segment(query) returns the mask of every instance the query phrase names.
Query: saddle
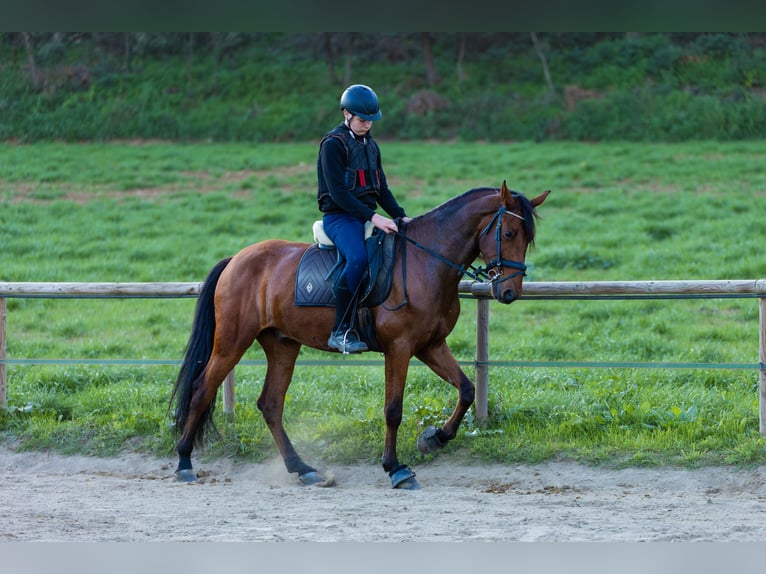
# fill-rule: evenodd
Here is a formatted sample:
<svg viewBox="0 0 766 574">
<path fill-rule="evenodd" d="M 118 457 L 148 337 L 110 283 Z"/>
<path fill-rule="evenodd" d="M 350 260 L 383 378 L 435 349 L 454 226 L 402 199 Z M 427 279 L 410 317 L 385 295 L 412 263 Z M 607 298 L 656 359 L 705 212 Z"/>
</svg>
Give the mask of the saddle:
<svg viewBox="0 0 766 574">
<path fill-rule="evenodd" d="M 335 307 L 333 288 L 344 262 L 343 257 L 322 230 L 321 220 L 314 223 L 314 235 L 315 243 L 304 252 L 299 263 L 296 278 L 294 304 L 298 306 L 320 306 Z M 388 234 L 370 225 L 366 233 L 365 243 L 369 264 L 361 284 L 358 308 L 371 308 L 379 305 L 389 296 L 392 285 L 395 250 L 398 238 L 395 234 Z"/>
</svg>

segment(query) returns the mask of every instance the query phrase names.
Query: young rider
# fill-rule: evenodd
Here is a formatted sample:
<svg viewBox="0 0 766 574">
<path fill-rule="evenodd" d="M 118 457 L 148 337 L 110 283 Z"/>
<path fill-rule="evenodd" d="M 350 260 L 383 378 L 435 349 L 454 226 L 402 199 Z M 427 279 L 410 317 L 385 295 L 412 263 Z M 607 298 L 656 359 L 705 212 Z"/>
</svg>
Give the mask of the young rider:
<svg viewBox="0 0 766 574">
<path fill-rule="evenodd" d="M 345 265 L 333 290 L 336 301 L 336 317 L 327 345 L 343 353 L 360 353 L 367 350 L 367 345 L 360 340 L 353 327 L 356 310 L 356 294 L 368 265 L 367 253 L 364 243 L 364 223 L 370 220 L 375 227 L 387 233 L 399 231 L 395 219 L 410 220 L 389 189 L 382 166 L 380 150 L 370 132 L 372 122 L 382 118 L 378 97 L 370 87 L 360 84 L 354 84 L 345 89 L 340 98 L 340 105 L 344 118 L 343 122 L 325 135 L 320 144 L 317 164 L 318 184 L 318 206 L 323 215 L 324 230 L 344 258 Z M 375 211 L 379 205 L 391 218 L 386 217 Z"/>
</svg>

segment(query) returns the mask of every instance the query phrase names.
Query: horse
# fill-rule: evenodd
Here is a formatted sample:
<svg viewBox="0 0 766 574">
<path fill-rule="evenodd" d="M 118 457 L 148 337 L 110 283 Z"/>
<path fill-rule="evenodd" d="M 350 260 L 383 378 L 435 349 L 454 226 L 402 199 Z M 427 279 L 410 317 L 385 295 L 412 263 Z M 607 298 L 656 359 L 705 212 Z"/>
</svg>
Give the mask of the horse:
<svg viewBox="0 0 766 574">
<path fill-rule="evenodd" d="M 475 389 L 445 342 L 458 320 L 460 309 L 458 287 L 463 274 L 491 283 L 491 297 L 506 305 L 521 297 L 527 249 L 534 242 L 538 207 L 547 199 L 550 189 L 531 199 L 508 189 L 505 179 L 500 188 L 482 187 L 471 189 L 400 225 L 400 248 L 395 256 L 390 296 L 371 310 L 375 336 L 384 357 L 385 385 L 384 417 L 386 428 L 381 464 L 390 477 L 392 488 L 411 490 L 421 488 L 412 470 L 397 456 L 397 434 L 402 418 L 404 393 L 410 359 L 416 357 L 442 379 L 457 389 L 457 403 L 449 419 L 439 428 L 431 426 L 420 435 L 417 443 L 420 453 L 435 453 L 456 437 L 462 419 L 474 401 Z M 298 263 L 311 244 L 280 239 L 268 239 L 250 245 L 213 265 L 199 290 L 191 332 L 170 399 L 179 435 L 177 481 L 190 482 L 197 478 L 190 458 L 194 447 L 203 445 L 206 431 L 211 425 L 217 389 L 255 340 L 264 350 L 268 367 L 257 403 L 289 473 L 306 485 L 322 485 L 327 478 L 300 458 L 283 427 L 283 408 L 299 351 L 303 345 L 334 353 L 327 343 L 334 316 L 333 308 L 296 306 L 293 299 Z M 480 256 L 485 267 L 472 266 Z"/>
</svg>

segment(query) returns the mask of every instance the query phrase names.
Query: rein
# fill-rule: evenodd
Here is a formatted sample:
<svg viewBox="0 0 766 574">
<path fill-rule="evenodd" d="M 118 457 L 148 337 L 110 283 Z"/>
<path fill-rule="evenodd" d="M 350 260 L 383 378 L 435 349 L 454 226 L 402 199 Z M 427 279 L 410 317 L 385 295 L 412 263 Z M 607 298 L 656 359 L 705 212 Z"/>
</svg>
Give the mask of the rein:
<svg viewBox="0 0 766 574">
<path fill-rule="evenodd" d="M 460 276 L 465 275 L 477 281 L 488 281 L 493 284 L 493 287 L 518 275 L 526 275 L 527 264 L 511 260 L 504 259 L 500 256 L 501 250 L 502 216 L 506 214 L 513 216 L 524 221 L 524 217 L 510 211 L 501 205 L 497 212 L 479 235 L 480 238 L 487 234 L 495 221 L 496 256 L 484 266 L 476 267 L 472 264 L 468 266 L 456 264 L 434 250 L 407 236 L 405 231 L 396 231 L 396 235 L 456 270 Z M 408 303 L 406 275 L 406 248 L 403 240 L 401 259 L 404 294 L 404 300 L 394 308 L 383 307 L 389 311 L 394 311 L 400 309 Z M 517 271 L 497 281 L 502 276 L 504 267 L 509 267 Z M 403 229 L 407 226 L 398 221 L 398 226 Z"/>
</svg>

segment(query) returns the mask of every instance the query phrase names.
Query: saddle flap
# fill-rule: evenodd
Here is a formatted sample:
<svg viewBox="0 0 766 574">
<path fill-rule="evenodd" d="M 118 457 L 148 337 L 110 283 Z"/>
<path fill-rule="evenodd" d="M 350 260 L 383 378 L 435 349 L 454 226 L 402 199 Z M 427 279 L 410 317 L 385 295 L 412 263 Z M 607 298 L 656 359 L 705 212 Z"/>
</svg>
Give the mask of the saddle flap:
<svg viewBox="0 0 766 574">
<path fill-rule="evenodd" d="M 339 254 L 336 249 L 331 249 L 320 244 L 314 244 L 309 247 L 301 258 L 297 271 L 294 304 L 298 306 L 334 306 L 335 302 L 332 287 L 337 273 L 340 269 Z M 391 291 L 395 254 L 396 236 L 379 231 L 366 241 L 369 264 L 361 290 L 359 305 L 363 307 L 373 307 L 382 303 Z"/>
</svg>

